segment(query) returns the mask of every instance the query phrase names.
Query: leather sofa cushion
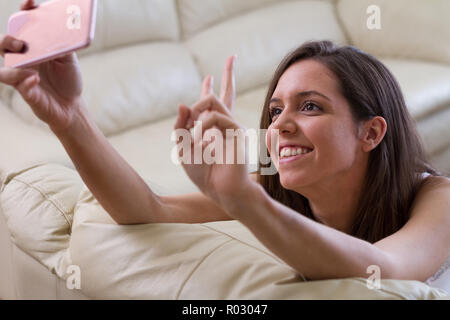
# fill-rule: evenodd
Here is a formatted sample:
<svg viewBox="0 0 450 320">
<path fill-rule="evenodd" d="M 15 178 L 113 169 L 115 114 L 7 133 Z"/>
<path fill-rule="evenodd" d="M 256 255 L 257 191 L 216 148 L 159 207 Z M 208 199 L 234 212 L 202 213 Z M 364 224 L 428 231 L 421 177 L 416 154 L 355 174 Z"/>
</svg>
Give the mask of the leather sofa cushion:
<svg viewBox="0 0 450 320">
<path fill-rule="evenodd" d="M 61 277 L 65 276 L 66 270 L 70 260 L 66 250 L 69 246 L 73 217 L 73 210 L 82 187 L 82 182 L 76 171 L 57 165 L 39 165 L 9 172 L 4 179 L 0 187 L 0 202 L 5 220 L 13 243 L 44 265 L 52 272 Z"/>
<path fill-rule="evenodd" d="M 288 1 L 261 8 L 222 22 L 196 34 L 192 37 L 186 40 L 186 45 L 194 56 L 202 77 L 211 74 L 216 78 L 215 85 L 217 93 L 219 89 L 223 64 L 227 57 L 234 54 L 238 55 L 236 74 L 237 92 L 241 93 L 267 84 L 281 60 L 286 54 L 308 40 L 327 39 L 333 40 L 338 43 L 345 43 L 345 37 L 335 16 L 333 4 L 325 1 Z"/>
<path fill-rule="evenodd" d="M 424 147 L 426 152 L 429 156 L 439 153 L 450 147 L 450 103 L 447 108 L 441 112 L 436 113 L 420 121 L 417 125 L 419 133 L 423 142 Z M 448 168 L 448 165 L 444 166 L 441 168 Z"/>
<path fill-rule="evenodd" d="M 410 112 L 414 119 L 419 121 L 428 116 L 450 106 L 450 65 L 441 64 L 430 62 L 406 59 L 380 59 L 394 75 L 400 84 Z"/>
<path fill-rule="evenodd" d="M 428 0 L 361 0 L 357 1 L 351 0 L 337 0 L 337 11 L 343 26 L 346 30 L 352 44 L 360 49 L 375 55 L 386 57 L 420 59 L 450 64 L 450 28 L 447 19 L 441 17 L 443 12 L 450 12 L 450 2 L 446 0 L 433 0 L 431 5 Z M 371 30 L 367 28 L 367 19 L 371 16 L 366 11 L 369 5 L 377 5 L 380 9 L 381 29 Z"/>
<path fill-rule="evenodd" d="M 440 64 L 429 62 L 405 59 L 382 59 L 382 61 L 394 75 L 398 81 L 402 89 L 407 105 L 409 111 L 416 122 L 419 133 L 423 141 L 425 149 L 428 155 L 432 155 L 445 149 L 450 145 L 450 128 L 447 123 L 450 123 L 450 65 Z"/>
<path fill-rule="evenodd" d="M 286 0 L 248 0 L 244 1 L 240 0 L 221 0 L 215 1 L 193 0 L 178 0 L 178 5 L 181 25 L 184 37 L 189 37 L 198 32 L 206 28 L 223 21 L 248 12 L 252 10 L 258 9 L 264 6 L 269 6 Z"/>
<path fill-rule="evenodd" d="M 96 33 L 93 45 L 86 50 L 80 51 L 80 54 L 83 55 L 120 46 L 136 44 L 141 42 L 158 41 L 175 41 L 179 39 L 179 24 L 176 4 L 175 0 L 128 0 L 125 2 L 122 0 L 97 0 L 98 4 Z"/>
</svg>

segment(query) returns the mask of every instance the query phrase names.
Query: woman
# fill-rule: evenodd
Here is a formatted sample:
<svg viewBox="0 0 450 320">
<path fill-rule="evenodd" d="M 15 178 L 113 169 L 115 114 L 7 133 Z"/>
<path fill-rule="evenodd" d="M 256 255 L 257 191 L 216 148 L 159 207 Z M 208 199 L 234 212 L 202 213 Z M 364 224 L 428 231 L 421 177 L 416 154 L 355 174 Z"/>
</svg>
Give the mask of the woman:
<svg viewBox="0 0 450 320">
<path fill-rule="evenodd" d="M 351 47 L 336 48 L 331 42 L 312 42 L 304 45 L 286 57 L 279 66 L 269 88 L 261 120 L 261 129 L 268 129 L 267 143 L 271 158 L 278 171 L 276 175 L 261 175 L 261 167 L 258 174 L 248 176 L 246 164 L 183 164 L 185 171 L 202 192 L 188 195 L 161 197 L 154 194 L 147 185 L 110 145 L 88 114 L 82 96 L 82 83 L 75 53 L 40 65 L 32 70 L 0 69 L 0 81 L 16 88 L 38 117 L 46 123 L 63 144 L 85 183 L 99 202 L 118 224 L 169 222 L 195 223 L 222 220 L 237 219 L 250 229 L 260 241 L 293 268 L 310 279 L 366 277 L 369 266 L 377 265 L 383 278 L 426 280 L 436 274 L 442 275 L 450 252 L 450 180 L 440 176 L 425 161 L 424 154 L 398 85 L 389 71 L 374 58 Z M 212 92 L 212 77 L 207 77 L 203 83 L 200 101 L 190 108 L 181 105 L 175 129 L 190 129 L 196 120 L 202 119 L 203 129 L 241 129 L 230 114 L 234 99 L 234 57 L 230 57 L 225 66 L 220 99 Z M 16 48 L 13 37 L 5 36 L 0 40 L 0 51 L 21 52 L 21 42 Z M 201 135 L 194 135 L 193 146 L 208 144 Z M 21 9 L 33 8 L 35 2 L 27 0 Z M 450 291 L 449 283 L 432 282 Z M 272 136 L 278 134 L 279 139 L 275 146 L 271 145 Z"/>
</svg>

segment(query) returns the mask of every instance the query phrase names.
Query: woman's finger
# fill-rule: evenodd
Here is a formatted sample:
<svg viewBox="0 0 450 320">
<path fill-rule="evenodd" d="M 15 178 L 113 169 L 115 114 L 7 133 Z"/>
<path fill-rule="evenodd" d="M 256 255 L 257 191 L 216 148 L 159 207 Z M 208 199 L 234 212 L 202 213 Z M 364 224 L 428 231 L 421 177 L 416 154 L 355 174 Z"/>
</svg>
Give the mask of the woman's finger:
<svg viewBox="0 0 450 320">
<path fill-rule="evenodd" d="M 15 87 L 25 79 L 31 76 L 39 74 L 37 73 L 39 72 L 32 70 L 28 69 L 10 68 L 0 68 L 0 82 L 4 83 L 11 86 Z"/>
<path fill-rule="evenodd" d="M 225 64 L 222 75 L 220 95 L 220 100 L 227 106 L 229 110 L 232 110 L 235 98 L 235 78 L 234 69 L 237 56 L 235 55 L 228 58 Z"/>
<path fill-rule="evenodd" d="M 214 81 L 213 76 L 210 75 L 206 77 L 205 78 L 202 83 L 200 98 L 201 99 L 211 94 L 213 94 L 213 85 Z"/>
<path fill-rule="evenodd" d="M 204 133 L 209 129 L 216 128 L 222 132 L 222 134 L 226 134 L 226 129 L 240 129 L 239 125 L 234 122 L 232 118 L 216 111 L 212 111 L 203 120 L 194 130 L 193 140 L 194 144 L 202 143 Z"/>
<path fill-rule="evenodd" d="M 23 48 L 24 44 L 24 42 L 17 39 L 10 35 L 0 35 L 0 53 L 3 58 L 6 51 L 7 52 L 21 52 Z"/>
<path fill-rule="evenodd" d="M 231 116 L 231 114 L 227 107 L 213 94 L 211 94 L 199 101 L 191 107 L 191 120 L 194 121 L 198 120 L 198 119 L 200 115 L 201 114 L 206 111 L 216 111 L 220 113 L 229 117 Z"/>
<path fill-rule="evenodd" d="M 34 0 L 26 0 L 21 3 L 20 8 L 22 10 L 26 10 L 35 9 L 33 8 L 37 7 L 35 3 L 34 4 Z"/>
<path fill-rule="evenodd" d="M 32 105 L 36 105 L 38 102 L 38 98 L 37 89 L 36 85 L 39 83 L 40 79 L 38 75 L 34 75 L 25 79 L 20 83 L 16 86 L 16 88 L 22 96 L 25 101 L 29 104 Z"/>
<path fill-rule="evenodd" d="M 187 122 L 189 118 L 190 114 L 190 109 L 186 106 L 184 105 L 180 105 L 178 109 L 178 116 L 175 124 L 174 127 L 175 131 L 177 129 L 181 129 L 181 128 L 185 129 L 187 125 Z"/>
<path fill-rule="evenodd" d="M 23 41 L 17 39 L 10 35 L 0 35 L 0 54 L 3 58 L 6 51 L 7 52 L 18 52 L 22 51 L 25 44 Z M 20 8 L 22 10 L 30 10 L 36 8 L 37 6 L 34 2 L 34 0 L 26 0 L 21 3 Z"/>
</svg>

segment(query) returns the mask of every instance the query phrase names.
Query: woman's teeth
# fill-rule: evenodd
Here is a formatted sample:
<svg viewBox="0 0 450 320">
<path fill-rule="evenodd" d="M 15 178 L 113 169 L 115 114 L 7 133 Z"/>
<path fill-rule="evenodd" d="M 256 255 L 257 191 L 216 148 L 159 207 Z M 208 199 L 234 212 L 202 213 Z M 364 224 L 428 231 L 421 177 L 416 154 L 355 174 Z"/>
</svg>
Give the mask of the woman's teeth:
<svg viewBox="0 0 450 320">
<path fill-rule="evenodd" d="M 282 158 L 294 156 L 308 153 L 312 151 L 312 149 L 304 148 L 299 147 L 299 148 L 288 147 L 284 147 L 283 149 L 282 147 L 280 154 L 280 158 Z"/>
</svg>

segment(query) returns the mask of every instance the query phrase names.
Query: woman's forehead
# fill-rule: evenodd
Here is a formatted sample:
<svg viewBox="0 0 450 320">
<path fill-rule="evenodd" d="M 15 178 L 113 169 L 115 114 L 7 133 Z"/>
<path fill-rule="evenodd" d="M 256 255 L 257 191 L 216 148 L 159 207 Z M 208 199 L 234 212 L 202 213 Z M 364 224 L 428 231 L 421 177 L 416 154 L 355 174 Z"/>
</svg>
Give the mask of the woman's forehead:
<svg viewBox="0 0 450 320">
<path fill-rule="evenodd" d="M 338 94 L 338 84 L 336 78 L 328 68 L 323 64 L 314 60 L 309 59 L 297 62 L 290 66 L 282 75 L 279 80 L 276 88 L 274 92 L 273 97 L 283 98 L 283 96 L 290 96 L 299 92 L 306 91 L 316 91 L 321 92 L 329 96 L 329 95 Z"/>
</svg>

